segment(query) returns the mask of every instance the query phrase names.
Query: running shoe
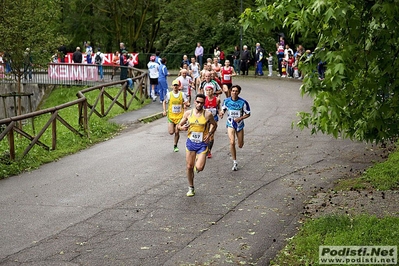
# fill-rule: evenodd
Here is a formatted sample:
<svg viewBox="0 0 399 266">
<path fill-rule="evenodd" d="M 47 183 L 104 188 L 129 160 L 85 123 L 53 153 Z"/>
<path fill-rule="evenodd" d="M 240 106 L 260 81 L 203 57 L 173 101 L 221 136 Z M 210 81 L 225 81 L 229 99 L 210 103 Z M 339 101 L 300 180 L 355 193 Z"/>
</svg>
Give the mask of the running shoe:
<svg viewBox="0 0 399 266">
<path fill-rule="evenodd" d="M 194 187 L 189 187 L 189 189 L 186 195 L 188 196 L 186 197 L 191 197 L 195 195 L 195 192 Z"/>
<path fill-rule="evenodd" d="M 211 152 L 208 152 L 207 158 L 212 158 L 212 156 Z"/>
<path fill-rule="evenodd" d="M 176 146 L 174 146 L 174 152 L 179 152 L 179 148 Z"/>
<path fill-rule="evenodd" d="M 232 171 L 233 169 L 233 171 L 237 171 L 238 169 L 238 163 L 233 163 Z"/>
</svg>

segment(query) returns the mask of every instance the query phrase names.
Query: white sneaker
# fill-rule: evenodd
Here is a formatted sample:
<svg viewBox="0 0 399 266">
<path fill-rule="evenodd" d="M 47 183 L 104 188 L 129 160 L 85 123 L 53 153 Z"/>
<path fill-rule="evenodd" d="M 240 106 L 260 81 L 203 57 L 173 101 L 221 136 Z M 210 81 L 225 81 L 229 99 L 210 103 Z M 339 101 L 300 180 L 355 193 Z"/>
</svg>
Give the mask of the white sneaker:
<svg viewBox="0 0 399 266">
<path fill-rule="evenodd" d="M 195 195 L 195 191 L 193 187 L 189 187 L 189 189 L 186 195 L 187 197 L 191 197 Z"/>
<path fill-rule="evenodd" d="M 238 163 L 233 163 L 232 171 L 233 169 L 233 171 L 237 171 L 238 169 Z"/>
</svg>

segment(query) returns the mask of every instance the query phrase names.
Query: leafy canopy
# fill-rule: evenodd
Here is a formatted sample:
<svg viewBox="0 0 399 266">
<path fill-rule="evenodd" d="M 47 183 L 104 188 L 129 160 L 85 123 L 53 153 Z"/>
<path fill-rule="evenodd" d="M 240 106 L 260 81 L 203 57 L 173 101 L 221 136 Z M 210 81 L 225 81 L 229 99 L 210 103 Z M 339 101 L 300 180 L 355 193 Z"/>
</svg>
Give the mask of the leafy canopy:
<svg viewBox="0 0 399 266">
<path fill-rule="evenodd" d="M 399 37 L 398 26 L 399 6 L 397 0 L 362 1 L 340 0 L 335 1 L 319 0 L 282 0 L 270 5 L 258 0 L 256 10 L 247 9 L 242 16 L 242 21 L 245 28 L 255 28 L 284 29 L 290 33 L 292 40 L 297 35 L 305 36 L 317 36 L 317 47 L 310 58 L 304 58 L 300 65 L 300 70 L 306 74 L 301 90 L 302 94 L 310 95 L 313 99 L 313 105 L 310 110 L 297 113 L 300 119 L 297 125 L 302 129 L 306 127 L 311 128 L 313 133 L 320 132 L 335 136 L 365 141 L 381 141 L 398 136 L 399 119 L 398 68 L 399 70 L 398 52 Z M 325 79 L 320 82 L 316 70 L 317 64 L 322 61 L 326 63 Z"/>
<path fill-rule="evenodd" d="M 16 75 L 21 75 L 20 71 L 23 67 L 24 59 L 24 52 L 28 47 L 32 54 L 35 65 L 46 65 L 50 60 L 51 55 L 56 49 L 56 44 L 59 37 L 57 35 L 57 24 L 59 16 L 58 7 L 59 1 L 53 0 L 21 0 L 17 2 L 12 0 L 1 0 L 2 11 L 0 13 L 0 30 L 2 38 L 0 45 L 0 51 L 8 53 L 11 57 L 13 69 Z"/>
</svg>

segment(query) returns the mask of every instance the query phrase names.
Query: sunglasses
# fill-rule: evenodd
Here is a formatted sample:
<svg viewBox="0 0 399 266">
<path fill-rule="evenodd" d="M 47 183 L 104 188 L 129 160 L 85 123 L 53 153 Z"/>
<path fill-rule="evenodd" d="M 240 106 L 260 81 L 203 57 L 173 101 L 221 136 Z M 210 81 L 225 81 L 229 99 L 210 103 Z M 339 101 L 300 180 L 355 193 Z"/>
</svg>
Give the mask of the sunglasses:
<svg viewBox="0 0 399 266">
<path fill-rule="evenodd" d="M 204 104 L 204 102 L 200 101 L 196 101 L 196 103 L 200 104 Z"/>
</svg>

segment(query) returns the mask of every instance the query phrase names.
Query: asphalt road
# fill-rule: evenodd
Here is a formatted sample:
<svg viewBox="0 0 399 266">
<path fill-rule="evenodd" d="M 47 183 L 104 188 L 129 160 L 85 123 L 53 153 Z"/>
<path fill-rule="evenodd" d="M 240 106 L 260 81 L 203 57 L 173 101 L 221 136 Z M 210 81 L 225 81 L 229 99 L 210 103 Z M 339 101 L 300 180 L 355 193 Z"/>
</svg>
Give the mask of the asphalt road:
<svg viewBox="0 0 399 266">
<path fill-rule="evenodd" d="M 229 144 L 223 119 L 219 124 L 213 151 L 213 158 L 208 160 L 204 171 L 195 176 L 196 194 L 193 198 L 186 197 L 187 185 L 185 170 L 184 133 L 180 134 L 179 153 L 173 153 L 173 137 L 168 134 L 166 118 L 162 118 L 148 124 L 133 124 L 116 137 L 73 155 L 45 165 L 31 172 L 0 180 L 0 265 L 252 265 L 268 265 L 270 261 L 285 244 L 287 239 L 296 233 L 304 218 L 303 212 L 304 204 L 315 193 L 329 188 L 335 180 L 349 173 L 361 170 L 371 164 L 375 152 L 370 145 L 319 135 L 310 135 L 309 130 L 291 129 L 291 122 L 296 120 L 296 111 L 308 110 L 311 102 L 308 98 L 302 98 L 299 93 L 300 82 L 278 79 L 236 77 L 234 82 L 244 87 L 241 96 L 249 101 L 252 113 L 246 121 L 244 147 L 237 150 L 239 170 L 235 172 L 231 171 L 232 162 L 229 155 Z M 120 122 L 131 123 L 144 116 L 163 111 L 158 101 L 139 111 L 124 114 L 114 120 Z"/>
</svg>

